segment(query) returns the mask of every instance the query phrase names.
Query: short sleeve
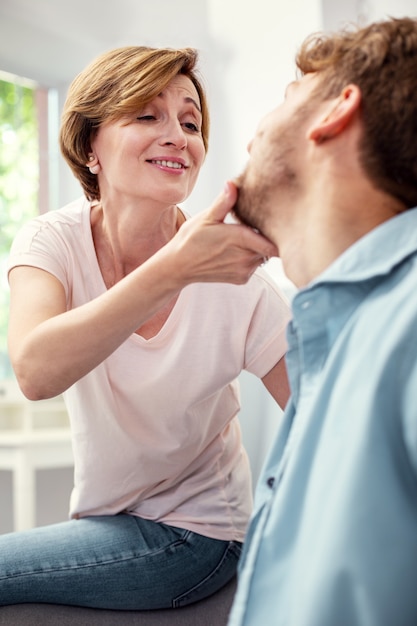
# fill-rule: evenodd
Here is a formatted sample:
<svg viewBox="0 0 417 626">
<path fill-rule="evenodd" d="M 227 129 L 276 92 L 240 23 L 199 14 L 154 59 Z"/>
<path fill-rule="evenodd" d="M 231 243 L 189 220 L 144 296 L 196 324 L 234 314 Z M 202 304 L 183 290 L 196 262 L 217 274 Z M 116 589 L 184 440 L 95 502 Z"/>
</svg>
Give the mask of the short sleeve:
<svg viewBox="0 0 417 626">
<path fill-rule="evenodd" d="M 13 242 L 10 252 L 7 268 L 8 274 L 14 267 L 26 265 L 39 268 L 49 272 L 55 276 L 64 286 L 67 284 L 66 267 L 63 261 L 63 250 L 66 246 L 62 238 L 52 225 L 39 218 L 28 222 L 18 233 Z"/>
</svg>

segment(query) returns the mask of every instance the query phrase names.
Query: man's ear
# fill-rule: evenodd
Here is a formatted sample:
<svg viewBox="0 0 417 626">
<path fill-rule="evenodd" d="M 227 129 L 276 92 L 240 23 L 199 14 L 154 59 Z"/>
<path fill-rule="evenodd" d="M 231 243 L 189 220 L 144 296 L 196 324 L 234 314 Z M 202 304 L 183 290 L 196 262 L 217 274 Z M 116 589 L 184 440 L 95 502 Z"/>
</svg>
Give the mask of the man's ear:
<svg viewBox="0 0 417 626">
<path fill-rule="evenodd" d="M 330 138 L 334 137 L 340 133 L 350 122 L 359 108 L 361 101 L 361 92 L 358 86 L 353 84 L 349 84 L 342 91 L 336 101 L 333 101 L 331 108 L 324 116 L 313 124 L 308 133 L 308 138 L 318 143 Z"/>
</svg>

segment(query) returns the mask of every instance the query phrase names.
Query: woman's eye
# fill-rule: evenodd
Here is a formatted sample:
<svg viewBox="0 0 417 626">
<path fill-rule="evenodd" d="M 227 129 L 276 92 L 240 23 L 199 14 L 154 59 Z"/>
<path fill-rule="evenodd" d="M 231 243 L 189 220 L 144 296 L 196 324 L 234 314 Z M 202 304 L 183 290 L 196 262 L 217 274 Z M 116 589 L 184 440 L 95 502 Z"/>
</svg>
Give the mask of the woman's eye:
<svg viewBox="0 0 417 626">
<path fill-rule="evenodd" d="M 184 123 L 184 125 L 188 130 L 190 130 L 196 133 L 200 132 L 200 128 L 195 124 L 191 122 Z"/>
<path fill-rule="evenodd" d="M 144 115 L 137 117 L 137 120 L 141 121 L 154 120 L 156 119 L 155 116 L 151 115 Z"/>
</svg>

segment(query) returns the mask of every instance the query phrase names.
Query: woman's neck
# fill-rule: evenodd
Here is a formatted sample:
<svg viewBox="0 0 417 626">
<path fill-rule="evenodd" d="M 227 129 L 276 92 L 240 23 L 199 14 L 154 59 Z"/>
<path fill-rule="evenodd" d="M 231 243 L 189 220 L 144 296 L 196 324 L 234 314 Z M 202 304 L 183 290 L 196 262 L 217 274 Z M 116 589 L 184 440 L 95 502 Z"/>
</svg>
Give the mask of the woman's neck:
<svg viewBox="0 0 417 626">
<path fill-rule="evenodd" d="M 91 229 L 98 262 L 106 284 L 114 284 L 148 259 L 167 243 L 176 233 L 181 225 L 185 221 L 185 217 L 178 207 L 172 206 L 159 213 L 147 213 L 140 208 L 125 210 L 109 210 L 99 202 L 92 205 L 91 212 Z"/>
</svg>

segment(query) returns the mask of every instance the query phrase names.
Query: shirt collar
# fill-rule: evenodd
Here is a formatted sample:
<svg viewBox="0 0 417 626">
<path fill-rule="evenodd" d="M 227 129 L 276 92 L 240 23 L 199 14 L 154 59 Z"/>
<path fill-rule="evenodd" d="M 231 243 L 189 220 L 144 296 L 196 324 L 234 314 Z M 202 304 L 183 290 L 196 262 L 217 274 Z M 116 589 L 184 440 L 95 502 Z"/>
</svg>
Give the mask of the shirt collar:
<svg viewBox="0 0 417 626">
<path fill-rule="evenodd" d="M 406 258 L 417 251 L 417 208 L 413 208 L 402 213 L 378 226 L 357 241 L 344 252 L 325 270 L 310 283 L 309 288 L 324 282 L 359 282 L 380 275 L 388 274 L 392 269 Z"/>
</svg>

